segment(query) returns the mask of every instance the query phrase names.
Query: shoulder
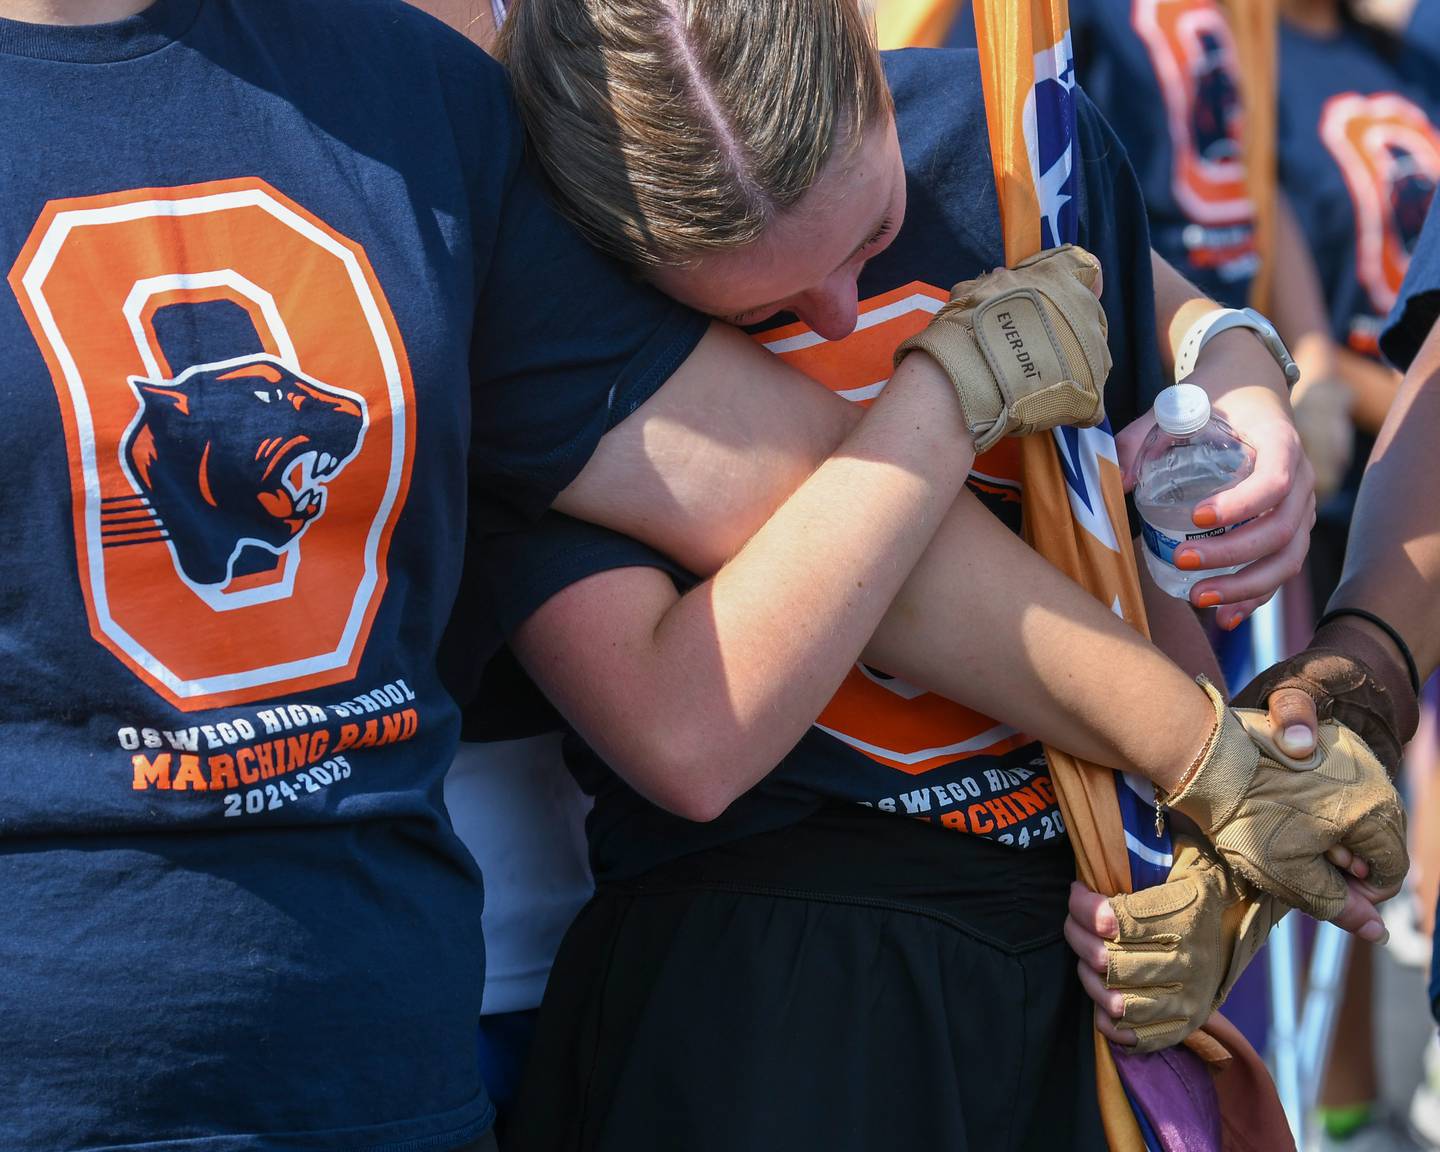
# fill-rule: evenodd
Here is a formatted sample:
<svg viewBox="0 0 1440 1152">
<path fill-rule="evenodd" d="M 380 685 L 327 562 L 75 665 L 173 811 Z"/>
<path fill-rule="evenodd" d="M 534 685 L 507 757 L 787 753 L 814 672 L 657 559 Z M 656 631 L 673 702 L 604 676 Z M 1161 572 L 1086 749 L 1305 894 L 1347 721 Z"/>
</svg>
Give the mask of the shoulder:
<svg viewBox="0 0 1440 1152">
<path fill-rule="evenodd" d="M 980 85 L 979 53 L 972 48 L 911 48 L 887 51 L 882 54 L 886 77 L 899 114 L 901 107 L 923 109 L 950 108 L 956 116 L 967 116 L 977 109 L 983 118 L 983 97 Z"/>
<path fill-rule="evenodd" d="M 471 100 L 508 101 L 508 87 L 503 68 L 457 30 L 404 0 L 284 0 L 229 0 L 237 19 L 262 33 L 268 49 L 308 69 L 323 68 L 356 89 L 382 86 L 400 100 L 425 94 L 429 77 L 438 77 L 447 87 L 462 91 Z"/>
<path fill-rule="evenodd" d="M 481 198 L 491 199 L 513 179 L 524 150 L 522 132 L 505 70 L 469 39 L 430 14 L 400 0 L 231 0 L 253 25 L 263 27 L 266 49 L 287 83 L 313 99 L 306 109 L 318 120 L 343 124 L 345 139 L 363 139 L 368 131 L 392 131 L 396 121 L 415 125 L 416 135 L 408 141 L 389 141 L 385 147 L 426 151 L 431 165 L 452 167 Z"/>
<path fill-rule="evenodd" d="M 989 146 L 978 52 L 969 49 L 919 49 L 893 50 L 882 54 L 888 83 L 894 100 L 897 129 L 907 168 L 913 173 L 925 173 L 926 180 L 945 179 L 948 183 L 966 175 L 981 178 L 989 185 Z"/>
<path fill-rule="evenodd" d="M 1077 130 L 1083 157 L 1087 160 L 1102 162 L 1111 167 L 1128 164 L 1129 157 L 1113 128 L 1105 116 L 1082 88 L 1077 86 L 1074 90 Z"/>
</svg>

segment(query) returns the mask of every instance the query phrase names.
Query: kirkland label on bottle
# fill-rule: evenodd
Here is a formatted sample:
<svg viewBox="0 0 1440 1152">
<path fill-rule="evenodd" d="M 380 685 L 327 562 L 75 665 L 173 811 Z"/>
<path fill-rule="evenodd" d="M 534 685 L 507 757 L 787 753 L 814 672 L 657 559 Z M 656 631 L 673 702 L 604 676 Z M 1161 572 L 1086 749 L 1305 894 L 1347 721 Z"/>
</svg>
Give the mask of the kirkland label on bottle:
<svg viewBox="0 0 1440 1152">
<path fill-rule="evenodd" d="M 1222 526 L 1208 530 L 1185 533 L 1178 539 L 1171 537 L 1153 526 L 1147 521 L 1141 520 L 1142 538 L 1147 549 L 1164 563 L 1174 566 L 1174 551 L 1183 543 L 1188 543 L 1203 539 L 1219 537 L 1252 521 L 1253 517 L 1233 525 Z"/>
</svg>

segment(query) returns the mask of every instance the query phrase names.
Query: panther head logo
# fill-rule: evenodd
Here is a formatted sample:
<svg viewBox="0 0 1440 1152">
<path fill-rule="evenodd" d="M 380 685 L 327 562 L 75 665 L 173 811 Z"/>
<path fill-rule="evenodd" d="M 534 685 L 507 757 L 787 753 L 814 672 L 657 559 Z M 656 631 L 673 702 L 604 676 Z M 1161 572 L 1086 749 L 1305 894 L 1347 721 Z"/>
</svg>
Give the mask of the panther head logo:
<svg viewBox="0 0 1440 1152">
<path fill-rule="evenodd" d="M 180 574 L 195 585 L 225 585 L 241 568 L 255 572 L 257 560 L 268 565 L 326 510 L 328 486 L 358 452 L 368 421 L 363 399 L 303 375 L 272 355 L 257 354 L 216 363 L 194 365 L 172 380 L 129 379 L 141 407 L 121 443 L 122 465 L 169 539 Z M 251 546 L 261 550 L 260 556 L 240 559 Z"/>
<path fill-rule="evenodd" d="M 1216 34 L 1202 31 L 1198 39 L 1203 55 L 1195 70 L 1194 81 L 1195 99 L 1191 115 L 1195 149 L 1202 159 L 1215 164 L 1239 161 L 1243 155 L 1238 135 L 1238 127 L 1242 111 L 1239 89 L 1231 71 L 1224 45 Z"/>
</svg>

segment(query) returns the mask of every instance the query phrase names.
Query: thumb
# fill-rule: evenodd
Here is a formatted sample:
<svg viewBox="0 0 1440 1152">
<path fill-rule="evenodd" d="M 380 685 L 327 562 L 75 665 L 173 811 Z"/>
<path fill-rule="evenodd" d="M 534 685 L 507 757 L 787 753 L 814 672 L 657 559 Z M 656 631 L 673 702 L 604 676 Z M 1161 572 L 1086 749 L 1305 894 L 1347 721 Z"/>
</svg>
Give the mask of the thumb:
<svg viewBox="0 0 1440 1152">
<path fill-rule="evenodd" d="M 1068 907 L 1069 915 L 1090 933 L 1103 939 L 1116 939 L 1119 934 L 1119 924 L 1109 899 L 1102 894 L 1091 890 L 1078 882 L 1071 885 Z"/>
<path fill-rule="evenodd" d="M 1152 411 L 1140 417 L 1115 434 L 1117 457 L 1122 473 L 1124 491 L 1129 492 L 1133 490 L 1138 479 L 1135 463 L 1146 436 L 1155 425 L 1155 419 Z"/>
<path fill-rule="evenodd" d="M 1299 760 L 1307 759 L 1314 751 L 1316 746 L 1317 712 L 1314 700 L 1300 688 L 1282 688 L 1273 691 L 1268 700 L 1268 711 L 1271 733 L 1280 749 L 1288 755 Z"/>
</svg>

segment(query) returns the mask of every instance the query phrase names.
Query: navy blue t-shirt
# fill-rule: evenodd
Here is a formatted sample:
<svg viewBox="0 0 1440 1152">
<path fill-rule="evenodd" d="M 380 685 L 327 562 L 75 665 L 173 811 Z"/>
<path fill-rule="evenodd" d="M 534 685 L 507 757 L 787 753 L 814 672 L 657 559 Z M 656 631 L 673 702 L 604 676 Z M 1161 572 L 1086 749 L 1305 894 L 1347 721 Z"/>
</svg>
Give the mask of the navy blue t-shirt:
<svg viewBox="0 0 1440 1152">
<path fill-rule="evenodd" d="M 474 1047 L 483 976 L 480 876 L 444 815 L 440 783 L 456 746 L 457 710 L 435 675 L 436 648 L 458 584 L 467 517 L 492 530 L 537 515 L 582 467 L 605 428 L 648 396 L 693 347 L 704 325 L 585 248 L 537 192 L 501 70 L 459 35 L 397 0 L 161 0 L 137 18 L 84 29 L 0 22 L 0 235 L 4 498 L 0 506 L 0 974 L 0 1147 L 10 1152 L 140 1148 L 161 1152 L 454 1149 L 491 1123 Z"/>
<path fill-rule="evenodd" d="M 1212 298 L 1234 308 L 1246 305 L 1258 260 L 1254 245 L 1254 209 L 1246 184 L 1241 132 L 1243 117 L 1237 56 L 1224 7 L 1218 0 L 1071 0 L 1069 10 L 1076 65 L 1082 86 L 1125 145 L 1141 185 L 1154 249 Z M 974 46 L 974 26 L 971 5 L 962 5 L 950 38 L 956 45 Z"/>
<path fill-rule="evenodd" d="M 1431 66 L 1440 65 L 1440 0 L 1417 0 L 1402 35 L 1405 46 L 1430 62 Z"/>
<path fill-rule="evenodd" d="M 589 825 L 593 866 L 599 880 L 632 876 L 671 858 L 799 821 L 830 799 L 845 799 L 1024 848 L 1065 835 L 1040 744 L 993 719 L 858 664 L 812 728 L 771 774 L 712 823 L 692 824 L 655 807 L 624 783 L 572 734 L 566 754 L 580 784 L 596 798 Z M 907 217 L 892 245 L 868 264 L 860 279 L 858 330 L 843 340 L 827 343 L 799 322 L 782 323 L 756 336 L 770 350 L 847 398 L 863 403 L 877 394 L 889 377 L 893 347 L 925 324 L 949 297 L 949 285 L 1003 263 L 1003 250 L 975 52 L 912 49 L 884 56 L 907 175 Z M 1148 244 L 1139 189 L 1122 148 L 1089 101 L 1079 98 L 1077 209 L 1080 242 L 1098 256 L 1105 270 L 1104 295 L 1114 367 L 1107 386 L 1107 408 L 1120 426 L 1148 408 L 1161 384 Z M 539 526 L 494 540 L 479 576 L 507 635 L 553 595 L 591 574 L 631 566 L 658 566 L 685 589 L 695 578 L 633 540 L 551 514 Z M 1020 480 L 1017 443 L 1009 439 L 977 460 L 969 482 L 973 491 L 1014 530 L 1020 530 Z"/>
<path fill-rule="evenodd" d="M 1394 306 L 1440 174 L 1440 136 L 1430 122 L 1437 108 L 1433 68 L 1422 58 L 1362 27 L 1347 23 L 1336 36 L 1316 36 L 1282 22 L 1280 40 L 1279 175 L 1315 259 L 1336 340 L 1361 354 L 1378 355 L 1378 338 L 1386 316 Z"/>
<path fill-rule="evenodd" d="M 1423 345 L 1440 313 L 1440 203 L 1432 202 L 1427 220 L 1414 251 L 1398 298 L 1381 339 L 1381 349 L 1386 358 L 1403 372 L 1407 370 Z"/>
</svg>

